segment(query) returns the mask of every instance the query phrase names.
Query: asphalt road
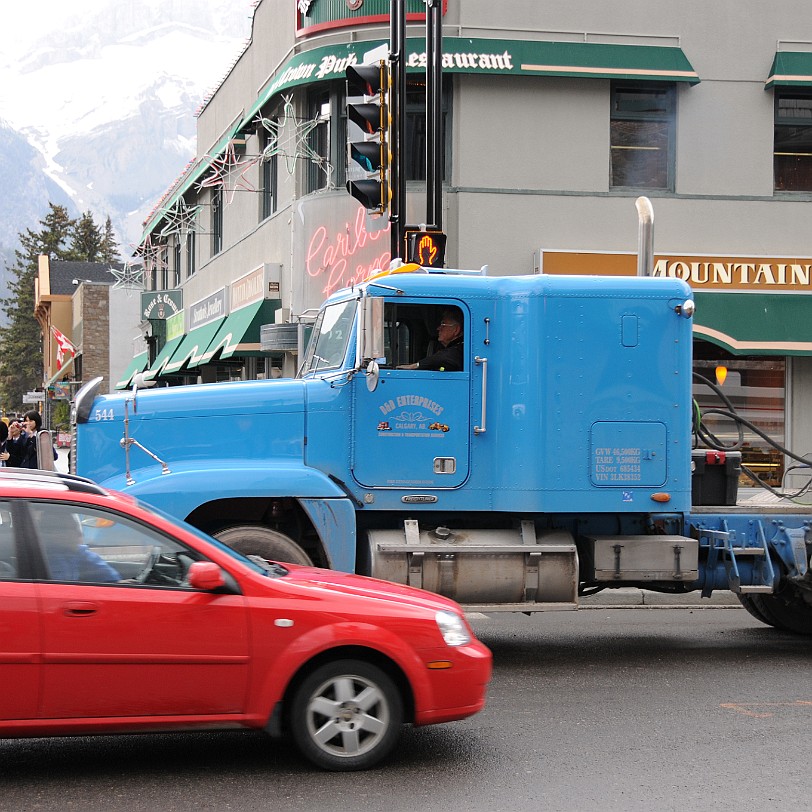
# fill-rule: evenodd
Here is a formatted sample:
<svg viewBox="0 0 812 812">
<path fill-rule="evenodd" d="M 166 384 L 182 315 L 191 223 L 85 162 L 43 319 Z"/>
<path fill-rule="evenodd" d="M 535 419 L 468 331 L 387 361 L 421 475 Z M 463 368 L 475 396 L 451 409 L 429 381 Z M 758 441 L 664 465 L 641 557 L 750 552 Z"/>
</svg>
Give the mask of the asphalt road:
<svg viewBox="0 0 812 812">
<path fill-rule="evenodd" d="M 288 746 L 252 732 L 46 740 L 0 740 L 0 810 L 80 810 L 84 812 L 116 810 L 351 810 L 355 812 L 449 812 L 627 810 L 803 809 L 809 806 L 812 708 L 812 641 L 764 628 L 740 608 L 609 607 L 531 616 L 474 616 L 475 630 L 495 653 L 495 671 L 486 711 L 471 719 L 438 727 L 406 730 L 400 750 L 386 765 L 365 774 L 329 774 L 311 768 Z"/>
</svg>

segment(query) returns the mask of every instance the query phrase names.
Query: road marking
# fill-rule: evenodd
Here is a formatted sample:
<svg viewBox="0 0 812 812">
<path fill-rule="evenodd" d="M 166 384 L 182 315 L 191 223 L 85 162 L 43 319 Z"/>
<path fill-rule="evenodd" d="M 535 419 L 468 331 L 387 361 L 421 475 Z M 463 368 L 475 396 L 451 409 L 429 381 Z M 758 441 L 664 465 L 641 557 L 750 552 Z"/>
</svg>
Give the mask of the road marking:
<svg viewBox="0 0 812 812">
<path fill-rule="evenodd" d="M 719 707 L 753 718 L 769 718 L 775 715 L 773 711 L 767 710 L 758 710 L 764 708 L 805 708 L 812 709 L 812 701 L 801 700 L 797 700 L 792 702 L 754 703 L 721 703 Z"/>
</svg>

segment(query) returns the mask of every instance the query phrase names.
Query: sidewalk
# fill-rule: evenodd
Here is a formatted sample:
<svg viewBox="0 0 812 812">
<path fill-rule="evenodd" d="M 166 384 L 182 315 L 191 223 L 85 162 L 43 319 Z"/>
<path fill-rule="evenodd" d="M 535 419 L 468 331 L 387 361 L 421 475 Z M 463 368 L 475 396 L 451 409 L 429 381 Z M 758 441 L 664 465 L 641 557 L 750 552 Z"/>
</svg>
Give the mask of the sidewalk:
<svg viewBox="0 0 812 812">
<path fill-rule="evenodd" d="M 594 595 L 579 598 L 579 605 L 581 609 L 610 607 L 617 608 L 631 608 L 643 606 L 654 607 L 731 607 L 742 608 L 741 604 L 735 594 L 727 590 L 715 590 L 709 598 L 702 598 L 699 591 L 683 594 L 668 594 L 644 590 L 636 588 L 626 588 L 612 589 L 608 588 Z"/>
</svg>

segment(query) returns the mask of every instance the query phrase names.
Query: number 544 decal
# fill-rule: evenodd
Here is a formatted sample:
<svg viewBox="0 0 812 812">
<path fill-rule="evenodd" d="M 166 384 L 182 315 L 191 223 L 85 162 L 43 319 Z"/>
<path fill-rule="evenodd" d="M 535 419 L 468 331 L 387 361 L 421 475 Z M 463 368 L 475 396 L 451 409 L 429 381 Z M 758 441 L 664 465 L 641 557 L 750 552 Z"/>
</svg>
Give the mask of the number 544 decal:
<svg viewBox="0 0 812 812">
<path fill-rule="evenodd" d="M 111 407 L 110 409 L 95 409 L 95 421 L 99 422 L 101 421 L 114 420 L 114 411 Z"/>
</svg>

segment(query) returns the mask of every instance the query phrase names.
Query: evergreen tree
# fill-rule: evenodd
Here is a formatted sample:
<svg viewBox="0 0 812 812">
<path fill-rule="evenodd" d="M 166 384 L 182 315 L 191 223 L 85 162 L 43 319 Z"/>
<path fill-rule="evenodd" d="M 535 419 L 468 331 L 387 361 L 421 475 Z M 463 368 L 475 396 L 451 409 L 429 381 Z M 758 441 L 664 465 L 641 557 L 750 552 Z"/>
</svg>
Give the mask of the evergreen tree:
<svg viewBox="0 0 812 812">
<path fill-rule="evenodd" d="M 0 329 L 0 403 L 5 411 L 21 411 L 23 406 L 22 399 L 24 393 L 42 384 L 43 357 L 40 325 L 34 316 L 35 296 L 35 281 L 38 276 L 39 254 L 46 254 L 52 259 L 71 259 L 68 243 L 76 222 L 69 217 L 65 207 L 49 204 L 50 210 L 44 219 L 40 221 L 41 231 L 27 230 L 19 235 L 21 249 L 15 252 L 15 263 L 9 270 L 8 297 L 0 300 L 0 304 L 8 318 L 8 325 Z"/>
<path fill-rule="evenodd" d="M 100 254 L 100 261 L 109 263 L 113 263 L 119 261 L 120 254 L 118 245 L 112 225 L 110 216 L 108 214 L 102 234 Z"/>
<path fill-rule="evenodd" d="M 86 210 L 74 224 L 71 230 L 70 247 L 70 259 L 94 262 L 102 261 L 101 255 L 102 251 L 103 239 L 100 229 L 96 226 L 91 212 Z"/>
</svg>

